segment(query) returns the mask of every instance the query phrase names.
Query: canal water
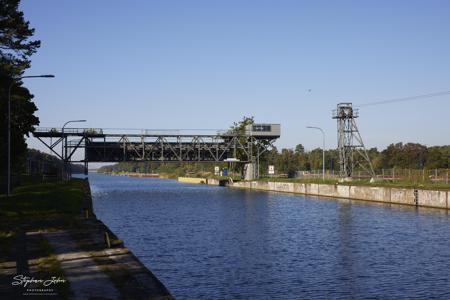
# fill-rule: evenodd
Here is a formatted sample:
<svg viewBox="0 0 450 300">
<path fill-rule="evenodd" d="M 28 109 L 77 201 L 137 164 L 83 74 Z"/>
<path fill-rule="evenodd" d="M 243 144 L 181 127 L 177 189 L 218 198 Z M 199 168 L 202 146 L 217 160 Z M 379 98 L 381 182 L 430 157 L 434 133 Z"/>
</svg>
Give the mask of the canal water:
<svg viewBox="0 0 450 300">
<path fill-rule="evenodd" d="M 367 298 L 388 299 L 411 298 L 426 299 L 433 298 L 450 299 L 450 227 L 449 216 L 445 211 L 343 200 L 337 200 L 279 193 L 252 191 L 202 185 L 183 184 L 172 180 L 123 177 L 92 174 L 90 178 L 95 214 L 115 232 L 146 266 L 152 270 L 177 299 L 356 299 Z"/>
</svg>

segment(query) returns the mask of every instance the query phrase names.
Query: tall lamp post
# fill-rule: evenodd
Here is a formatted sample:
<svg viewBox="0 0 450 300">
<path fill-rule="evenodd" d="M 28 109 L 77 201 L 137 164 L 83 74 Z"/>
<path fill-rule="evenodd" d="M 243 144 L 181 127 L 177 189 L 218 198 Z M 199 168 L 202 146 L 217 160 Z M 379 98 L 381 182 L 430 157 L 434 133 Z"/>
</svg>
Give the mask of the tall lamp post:
<svg viewBox="0 0 450 300">
<path fill-rule="evenodd" d="M 23 76 L 16 78 L 13 79 L 9 86 L 8 91 L 8 123 L 7 146 L 7 154 L 8 158 L 7 167 L 7 196 L 9 197 L 11 193 L 11 91 L 13 86 L 19 81 L 23 79 L 32 78 L 53 78 L 56 76 L 52 75 L 35 75 L 31 76 Z"/>
<path fill-rule="evenodd" d="M 63 166 L 64 172 L 66 172 L 67 166 L 66 167 L 67 161 L 66 163 L 67 155 L 67 140 L 64 136 L 64 132 L 65 126 L 69 124 L 70 123 L 85 122 L 88 120 L 69 120 L 71 121 L 67 121 L 62 127 L 61 135 L 62 139 L 61 143 L 62 145 L 61 157 L 63 158 Z M 64 146 L 65 144 L 65 148 Z"/>
<path fill-rule="evenodd" d="M 323 170 L 322 175 L 323 180 L 325 180 L 325 134 L 322 128 L 313 126 L 306 126 L 306 128 L 312 129 L 316 129 L 321 131 L 323 138 L 323 142 L 322 157 L 323 163 L 322 161 L 323 166 Z"/>
</svg>

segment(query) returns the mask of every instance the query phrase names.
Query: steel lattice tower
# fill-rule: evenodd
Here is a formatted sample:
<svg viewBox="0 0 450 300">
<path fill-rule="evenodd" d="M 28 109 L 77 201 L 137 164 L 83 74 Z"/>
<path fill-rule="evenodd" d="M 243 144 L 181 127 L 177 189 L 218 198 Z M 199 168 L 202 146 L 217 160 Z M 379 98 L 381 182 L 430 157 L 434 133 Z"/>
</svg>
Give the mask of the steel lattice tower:
<svg viewBox="0 0 450 300">
<path fill-rule="evenodd" d="M 333 111 L 333 119 L 337 119 L 338 146 L 340 167 L 340 178 L 352 177 L 354 168 L 357 164 L 360 166 L 374 178 L 374 173 L 373 168 L 357 126 L 355 120 L 359 115 L 358 110 L 353 108 L 351 103 L 339 103 L 336 110 Z"/>
</svg>

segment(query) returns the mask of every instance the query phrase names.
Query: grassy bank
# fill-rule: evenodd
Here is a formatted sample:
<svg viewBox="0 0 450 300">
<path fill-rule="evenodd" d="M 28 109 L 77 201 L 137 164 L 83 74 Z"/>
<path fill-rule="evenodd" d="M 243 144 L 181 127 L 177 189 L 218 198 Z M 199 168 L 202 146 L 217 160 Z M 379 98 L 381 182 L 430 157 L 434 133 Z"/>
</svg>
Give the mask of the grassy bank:
<svg viewBox="0 0 450 300">
<path fill-rule="evenodd" d="M 390 180 L 376 181 L 371 183 L 369 180 L 356 180 L 345 182 L 341 182 L 337 179 L 326 178 L 324 181 L 322 178 L 286 178 L 268 177 L 257 179 L 257 181 L 274 182 L 285 182 L 304 183 L 327 184 L 351 185 L 381 187 L 413 188 L 419 189 L 438 190 L 450 190 L 450 184 L 442 183 L 434 183 L 430 182 L 424 183 L 420 183 L 408 181 L 404 181 L 396 180 L 394 181 Z"/>
<path fill-rule="evenodd" d="M 29 235 L 30 232 L 43 232 L 76 227 L 76 219 L 79 215 L 85 195 L 83 191 L 87 184 L 84 180 L 74 179 L 67 182 L 58 182 L 36 183 L 30 182 L 15 189 L 9 198 L 4 195 L 0 195 L 0 217 L 2 221 L 0 225 L 0 262 L 3 268 L 7 265 L 14 263 L 27 265 L 37 278 L 50 278 L 55 275 L 64 279 L 64 275 L 59 262 L 55 257 L 52 247 L 40 234 Z M 66 283 L 55 286 L 60 297 L 64 299 L 68 299 L 70 291 L 69 284 L 66 280 Z M 2 282 L 9 282 L 8 276 L 1 271 Z M 19 267 L 16 271 L 20 272 Z"/>
<path fill-rule="evenodd" d="M 64 222 L 55 225 L 63 226 L 70 222 L 75 216 L 79 215 L 84 194 L 83 189 L 86 182 L 80 179 L 73 179 L 67 182 L 32 183 L 21 186 L 15 189 L 11 197 L 7 198 L 4 194 L 0 196 L 0 218 L 2 218 L 2 228 L 7 227 L 11 229 L 18 227 L 35 227 L 41 225 L 46 226 L 52 221 L 59 220 Z"/>
</svg>

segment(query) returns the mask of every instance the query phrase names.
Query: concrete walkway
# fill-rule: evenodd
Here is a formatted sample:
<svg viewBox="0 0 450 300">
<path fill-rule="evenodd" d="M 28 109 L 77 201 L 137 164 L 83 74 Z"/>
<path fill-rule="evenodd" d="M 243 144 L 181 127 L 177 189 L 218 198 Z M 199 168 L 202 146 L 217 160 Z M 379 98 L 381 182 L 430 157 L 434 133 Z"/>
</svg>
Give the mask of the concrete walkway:
<svg viewBox="0 0 450 300">
<path fill-rule="evenodd" d="M 114 285 L 109 277 L 95 261 L 92 257 L 90 252 L 83 251 L 72 237 L 70 233 L 66 231 L 60 232 L 44 233 L 43 235 L 50 243 L 65 275 L 70 284 L 71 289 L 73 293 L 73 299 L 117 299 L 121 298 L 119 292 Z"/>
</svg>

